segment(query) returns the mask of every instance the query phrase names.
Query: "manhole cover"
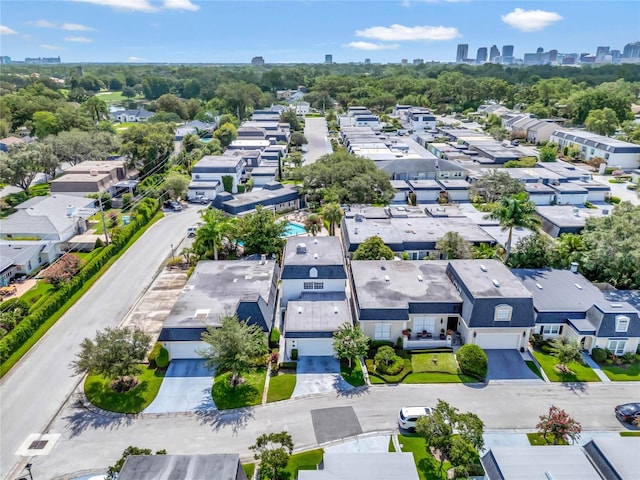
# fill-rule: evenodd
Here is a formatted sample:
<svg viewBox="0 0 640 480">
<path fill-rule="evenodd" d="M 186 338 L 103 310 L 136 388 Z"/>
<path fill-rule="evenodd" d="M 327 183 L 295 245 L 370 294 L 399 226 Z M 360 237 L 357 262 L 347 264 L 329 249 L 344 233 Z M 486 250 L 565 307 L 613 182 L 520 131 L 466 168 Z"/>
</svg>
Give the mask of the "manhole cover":
<svg viewBox="0 0 640 480">
<path fill-rule="evenodd" d="M 30 444 L 29 449 L 33 449 L 38 450 L 44 449 L 48 442 L 48 440 L 36 440 L 38 441 L 34 441 Z"/>
</svg>

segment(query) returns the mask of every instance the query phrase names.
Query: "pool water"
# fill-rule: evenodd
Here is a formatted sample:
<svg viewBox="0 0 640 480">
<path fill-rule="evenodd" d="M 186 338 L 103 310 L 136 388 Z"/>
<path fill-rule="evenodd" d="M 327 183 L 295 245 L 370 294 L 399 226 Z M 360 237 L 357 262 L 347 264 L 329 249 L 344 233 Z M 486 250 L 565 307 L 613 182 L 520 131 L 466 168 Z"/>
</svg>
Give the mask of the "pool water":
<svg viewBox="0 0 640 480">
<path fill-rule="evenodd" d="M 298 224 L 290 222 L 288 222 L 285 229 L 283 237 L 287 237 L 294 236 L 307 233 L 306 232 L 304 228 L 304 227 Z"/>
</svg>

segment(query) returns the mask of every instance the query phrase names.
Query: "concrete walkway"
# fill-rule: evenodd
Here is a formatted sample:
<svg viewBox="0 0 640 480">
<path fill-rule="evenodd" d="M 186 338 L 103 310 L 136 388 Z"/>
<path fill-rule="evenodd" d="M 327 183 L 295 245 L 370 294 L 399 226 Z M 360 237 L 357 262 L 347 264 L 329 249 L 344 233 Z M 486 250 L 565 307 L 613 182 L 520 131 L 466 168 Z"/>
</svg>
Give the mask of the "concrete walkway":
<svg viewBox="0 0 640 480">
<path fill-rule="evenodd" d="M 589 354 L 583 352 L 582 355 L 584 361 L 586 365 L 593 369 L 596 374 L 601 380 L 603 382 L 612 382 L 609 378 L 601 369 L 599 365 L 593 360 Z"/>
<path fill-rule="evenodd" d="M 349 391 L 354 388 L 342 378 L 340 371 L 340 364 L 338 359 L 332 357 L 314 356 L 303 356 L 298 359 L 296 384 L 291 398 L 297 398 L 310 395 Z"/>
</svg>

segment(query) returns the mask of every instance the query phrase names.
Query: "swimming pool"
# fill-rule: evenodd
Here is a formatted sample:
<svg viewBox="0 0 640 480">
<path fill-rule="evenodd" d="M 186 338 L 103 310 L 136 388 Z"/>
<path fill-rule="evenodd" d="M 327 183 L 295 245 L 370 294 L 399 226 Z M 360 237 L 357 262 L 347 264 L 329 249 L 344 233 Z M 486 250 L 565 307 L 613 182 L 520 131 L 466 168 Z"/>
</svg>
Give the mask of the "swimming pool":
<svg viewBox="0 0 640 480">
<path fill-rule="evenodd" d="M 306 233 L 306 232 L 303 226 L 296 223 L 290 222 L 289 221 L 286 225 L 285 231 L 283 236 L 286 237 L 294 236 L 299 235 Z"/>
</svg>

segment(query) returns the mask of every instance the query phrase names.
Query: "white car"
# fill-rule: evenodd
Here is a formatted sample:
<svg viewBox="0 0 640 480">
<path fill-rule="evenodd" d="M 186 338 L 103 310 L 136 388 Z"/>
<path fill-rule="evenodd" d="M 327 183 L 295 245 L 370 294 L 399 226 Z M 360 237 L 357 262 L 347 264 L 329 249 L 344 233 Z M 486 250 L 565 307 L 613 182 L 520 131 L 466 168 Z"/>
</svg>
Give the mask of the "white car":
<svg viewBox="0 0 640 480">
<path fill-rule="evenodd" d="M 401 429 L 411 431 L 415 431 L 416 423 L 419 417 L 429 415 L 433 412 L 431 407 L 404 407 L 400 410 L 398 420 L 398 424 Z"/>
</svg>

